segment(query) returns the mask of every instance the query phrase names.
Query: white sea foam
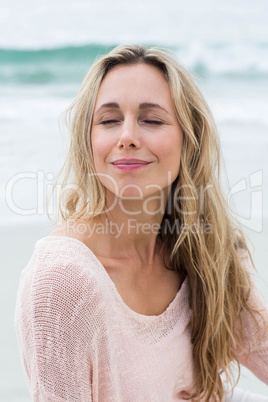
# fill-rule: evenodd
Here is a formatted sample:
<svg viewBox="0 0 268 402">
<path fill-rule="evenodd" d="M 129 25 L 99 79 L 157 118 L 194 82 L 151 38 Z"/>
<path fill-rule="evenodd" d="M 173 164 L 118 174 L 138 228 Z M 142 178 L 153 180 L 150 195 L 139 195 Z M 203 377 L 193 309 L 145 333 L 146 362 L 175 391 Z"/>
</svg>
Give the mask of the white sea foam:
<svg viewBox="0 0 268 402">
<path fill-rule="evenodd" d="M 242 41 L 249 42 L 263 40 L 268 37 L 267 13 L 268 5 L 266 0 L 259 0 L 255 3 L 251 0 L 227 0 L 223 2 L 216 2 L 212 0 L 205 0 L 201 2 L 194 0 L 183 1 L 171 0 L 162 1 L 158 0 L 140 0 L 133 2 L 127 2 L 123 0 L 105 0 L 95 1 L 81 0 L 75 2 L 60 0 L 49 0 L 41 3 L 33 0 L 18 1 L 2 0 L 0 18 L 1 31 L 0 40 L 0 47 L 29 48 L 52 47 L 72 44 L 101 43 L 121 43 L 137 41 L 167 44 L 180 44 L 198 40 L 202 43 L 224 41 Z"/>
</svg>

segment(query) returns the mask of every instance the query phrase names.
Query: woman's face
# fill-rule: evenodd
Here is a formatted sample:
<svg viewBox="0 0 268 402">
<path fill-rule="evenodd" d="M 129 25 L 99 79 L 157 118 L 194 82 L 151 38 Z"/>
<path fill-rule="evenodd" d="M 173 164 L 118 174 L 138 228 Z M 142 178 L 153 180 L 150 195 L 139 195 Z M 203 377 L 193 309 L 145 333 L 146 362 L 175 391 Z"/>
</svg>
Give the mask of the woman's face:
<svg viewBox="0 0 268 402">
<path fill-rule="evenodd" d="M 100 180 L 107 190 L 121 198 L 130 197 L 146 198 L 168 187 L 177 177 L 179 172 L 181 151 L 183 139 L 183 133 L 176 116 L 168 83 L 158 68 L 144 64 L 137 64 L 133 65 L 120 65 L 115 67 L 107 74 L 102 83 L 99 90 L 94 111 L 91 138 L 95 167 Z"/>
</svg>

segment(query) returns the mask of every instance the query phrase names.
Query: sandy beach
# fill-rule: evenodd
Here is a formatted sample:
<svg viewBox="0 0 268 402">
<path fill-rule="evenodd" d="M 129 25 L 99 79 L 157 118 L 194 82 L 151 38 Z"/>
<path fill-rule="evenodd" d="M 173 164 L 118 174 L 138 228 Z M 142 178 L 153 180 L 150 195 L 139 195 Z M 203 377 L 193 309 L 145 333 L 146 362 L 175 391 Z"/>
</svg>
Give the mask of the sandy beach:
<svg viewBox="0 0 268 402">
<path fill-rule="evenodd" d="M 2 249 L 1 256 L 1 277 L 0 286 L 1 310 L 1 321 L 2 323 L 0 335 L 1 350 L 0 355 L 0 374 L 1 378 L 0 387 L 0 400 L 7 402 L 23 402 L 30 401 L 30 397 L 27 389 L 18 348 L 16 335 L 14 327 L 14 315 L 17 290 L 21 271 L 25 267 L 33 252 L 35 242 L 40 238 L 47 236 L 52 231 L 48 220 L 48 224 L 24 225 L 17 225 L 0 228 L 0 236 Z"/>
</svg>

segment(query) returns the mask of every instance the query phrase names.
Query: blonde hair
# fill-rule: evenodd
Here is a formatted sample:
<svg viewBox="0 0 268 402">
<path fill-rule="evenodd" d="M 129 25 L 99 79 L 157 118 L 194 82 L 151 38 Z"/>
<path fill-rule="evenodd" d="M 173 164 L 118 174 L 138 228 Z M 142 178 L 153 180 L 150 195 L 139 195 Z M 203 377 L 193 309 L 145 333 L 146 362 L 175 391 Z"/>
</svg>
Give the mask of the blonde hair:
<svg viewBox="0 0 268 402">
<path fill-rule="evenodd" d="M 178 119 L 184 134 L 179 175 L 172 186 L 169 198 L 170 211 L 166 210 L 159 235 L 162 242 L 163 257 L 170 269 L 177 270 L 188 276 L 190 284 L 190 302 L 192 311 L 191 330 L 194 363 L 197 375 L 194 394 L 190 398 L 205 398 L 206 402 L 212 397 L 222 400 L 224 392 L 220 374 L 220 369 L 226 374 L 227 380 L 234 383 L 233 371 L 231 363 L 236 361 L 239 369 L 237 350 L 239 346 L 243 349 L 243 332 L 236 331 L 243 312 L 249 313 L 253 318 L 256 311 L 249 303 L 250 282 L 236 250 L 241 248 L 248 252 L 252 263 L 252 259 L 243 234 L 237 223 L 232 219 L 220 185 L 220 150 L 217 130 L 209 108 L 192 77 L 175 58 L 163 49 L 137 46 L 119 46 L 95 62 L 88 73 L 76 98 L 69 109 L 71 141 L 68 156 L 59 176 L 65 170 L 62 188 L 65 192 L 65 198 L 61 192 L 59 203 L 60 215 L 64 222 L 69 219 L 81 220 L 101 214 L 105 207 L 105 190 L 95 173 L 90 137 L 92 120 L 96 99 L 100 85 L 105 76 L 115 65 L 144 63 L 155 66 L 161 70 L 169 84 Z M 196 197 L 196 189 L 203 189 L 202 197 Z M 166 230 L 174 225 L 178 230 Z M 66 194 L 66 185 L 69 190 Z"/>
</svg>

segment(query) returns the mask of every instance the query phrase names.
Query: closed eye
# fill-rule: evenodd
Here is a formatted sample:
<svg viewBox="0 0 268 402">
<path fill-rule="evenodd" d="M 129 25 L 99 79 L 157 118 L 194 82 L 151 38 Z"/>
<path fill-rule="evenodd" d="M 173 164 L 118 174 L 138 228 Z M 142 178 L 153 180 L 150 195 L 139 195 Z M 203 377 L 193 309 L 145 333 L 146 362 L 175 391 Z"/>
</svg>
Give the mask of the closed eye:
<svg viewBox="0 0 268 402">
<path fill-rule="evenodd" d="M 164 123 L 162 121 L 154 120 L 143 120 L 144 123 L 152 125 L 163 125 Z M 109 119 L 110 120 L 105 120 L 101 122 L 100 123 L 100 124 L 105 125 L 118 123 L 120 122 L 119 120 Z"/>
<path fill-rule="evenodd" d="M 100 123 L 100 124 L 105 125 L 114 123 L 118 123 L 120 121 L 111 119 L 109 120 L 105 120 Z"/>
<path fill-rule="evenodd" d="M 145 120 L 143 121 L 147 124 L 151 124 L 160 125 L 165 124 L 161 121 L 151 120 Z"/>
</svg>

